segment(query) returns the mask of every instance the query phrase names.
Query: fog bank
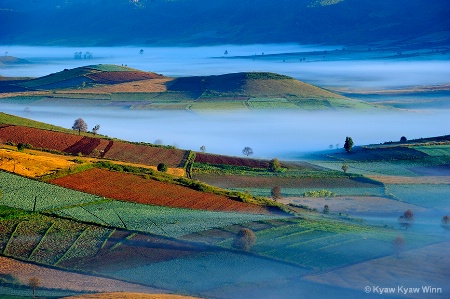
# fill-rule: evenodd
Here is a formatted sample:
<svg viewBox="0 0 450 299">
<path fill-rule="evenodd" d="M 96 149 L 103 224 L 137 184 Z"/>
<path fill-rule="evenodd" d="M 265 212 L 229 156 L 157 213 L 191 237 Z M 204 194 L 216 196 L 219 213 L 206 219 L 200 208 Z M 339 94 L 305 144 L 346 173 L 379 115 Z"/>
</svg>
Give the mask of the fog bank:
<svg viewBox="0 0 450 299">
<path fill-rule="evenodd" d="M 330 51 L 343 46 L 330 47 L 309 45 L 287 44 L 262 44 L 258 45 L 223 45 L 203 47 L 138 47 L 134 46 L 126 47 L 41 47 L 19 46 L 0 46 L 1 53 L 29 60 L 33 64 L 29 65 L 0 68 L 0 76 L 19 76 L 34 77 L 41 76 L 71 68 L 93 64 L 111 64 L 124 65 L 146 71 L 150 71 L 173 77 L 199 75 L 213 75 L 237 72 L 266 71 L 284 74 L 309 83 L 324 87 L 380 89 L 422 85 L 435 85 L 449 83 L 450 73 L 450 59 L 445 55 L 436 55 L 426 59 L 420 56 L 402 59 L 394 57 L 389 58 L 377 57 L 361 57 L 359 53 L 347 55 L 343 61 L 339 56 L 310 55 L 306 60 L 300 61 L 302 53 L 310 53 L 316 51 Z M 74 59 L 74 52 L 92 53 L 93 59 Z M 272 54 L 282 53 L 297 53 L 293 56 L 268 56 Z M 261 55 L 256 59 L 251 59 L 255 55 Z M 244 58 L 230 58 L 235 56 Z"/>
<path fill-rule="evenodd" d="M 290 159 L 303 152 L 329 149 L 329 145 L 342 147 L 346 136 L 352 136 L 355 146 L 388 141 L 398 141 L 402 135 L 409 139 L 449 134 L 450 122 L 448 118 L 448 110 L 423 113 L 412 112 L 364 113 L 322 112 L 312 113 L 293 111 L 239 111 L 198 113 L 189 111 L 141 111 L 98 108 L 64 107 L 6 104 L 2 103 L 1 111 L 64 127 L 71 128 L 75 119 L 81 117 L 86 121 L 90 129 L 99 123 L 101 127 L 98 133 L 131 141 L 141 141 L 153 143 L 158 140 L 167 145 L 174 145 L 183 149 L 198 150 L 204 144 L 207 152 L 237 156 L 242 156 L 242 149 L 249 145 L 254 151 L 254 157 L 271 158 L 275 157 Z"/>
</svg>

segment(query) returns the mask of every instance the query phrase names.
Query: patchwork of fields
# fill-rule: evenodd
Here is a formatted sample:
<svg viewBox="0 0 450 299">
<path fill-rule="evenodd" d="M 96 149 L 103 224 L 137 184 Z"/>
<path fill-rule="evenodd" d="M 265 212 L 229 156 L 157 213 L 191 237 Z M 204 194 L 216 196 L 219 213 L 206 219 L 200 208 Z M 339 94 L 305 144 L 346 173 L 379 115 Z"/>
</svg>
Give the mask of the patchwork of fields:
<svg viewBox="0 0 450 299">
<path fill-rule="evenodd" d="M 159 147 L 141 144 L 135 144 L 98 138 L 45 130 L 21 126 L 5 125 L 0 125 L 0 140 L 5 143 L 8 142 L 16 144 L 20 143 L 30 145 L 34 148 L 50 150 L 76 155 L 91 156 L 140 164 L 157 166 L 160 163 L 164 163 L 170 167 L 184 167 L 189 152 L 172 148 Z"/>
<path fill-rule="evenodd" d="M 0 149 L 2 169 L 16 173 L 0 171 L 0 255 L 22 260 L 21 268 L 31 267 L 27 262 L 89 273 L 94 273 L 137 284 L 144 290 L 162 290 L 188 294 L 229 298 L 227 290 L 252 290 L 255 286 L 280 285 L 295 281 L 308 289 L 307 280 L 333 288 L 341 288 L 353 295 L 352 287 L 342 282 L 341 276 L 360 284 L 362 280 L 355 280 L 353 271 L 361 265 L 372 265 L 376 274 L 387 266 L 380 261 L 389 261 L 399 273 L 406 271 L 396 262 L 395 255 L 408 257 L 406 250 L 413 252 L 436 248 L 449 239 L 440 226 L 426 233 L 414 228 L 425 224 L 429 218 L 417 220 L 411 230 L 395 226 L 398 216 L 391 217 L 389 225 L 369 225 L 339 211 L 350 213 L 400 214 L 409 208 L 420 216 L 430 212 L 435 214 L 448 210 L 450 147 L 441 144 L 436 148 L 425 146 L 402 149 L 372 149 L 349 155 L 334 154 L 306 162 L 284 162 L 277 171 L 270 170 L 270 161 L 197 153 L 192 170 L 188 169 L 198 181 L 152 172 L 149 168 L 162 161 L 175 168 L 193 162 L 193 153 L 178 150 L 16 126 L 2 125 L 0 131 L 2 141 L 18 142 L 66 153 L 90 155 L 96 150 L 105 158 L 124 161 L 116 164 L 87 157 L 78 157 L 79 167 L 73 158 L 30 151 L 21 152 L 10 149 Z M 242 229 L 250 229 L 255 235 L 255 241 L 247 251 L 237 247 L 236 239 Z M 37 177 L 63 169 L 77 167 L 76 171 L 64 173 L 46 183 L 22 176 Z M 270 204 L 291 203 L 291 215 L 274 212 Z M 0 274 L 17 275 L 21 284 L 26 284 L 24 275 L 1 264 Z M 280 187 L 280 198 L 275 202 L 264 201 L 251 195 L 271 197 L 275 186 Z M 240 195 L 202 185 L 199 181 L 227 189 L 243 191 Z M 431 277 L 442 278 L 443 270 L 427 268 Z M 434 261 L 448 258 L 434 249 L 430 256 Z M 56 287 L 49 283 L 42 269 L 35 269 L 36 273 L 42 273 L 45 287 Z M 121 80 L 130 74 L 124 74 L 99 80 Z M 330 196 L 319 198 L 313 196 L 321 190 Z M 342 171 L 343 160 L 350 166 L 347 174 Z M 395 242 L 399 237 L 404 241 L 400 250 Z M 327 213 L 321 213 L 324 205 L 331 207 Z M 15 264 L 10 260 L 4 260 L 6 265 Z M 316 213 L 304 207 L 316 208 Z M 364 280 L 369 273 L 362 271 Z M 122 284 L 125 290 L 132 285 Z M 429 225 L 437 226 L 437 219 Z"/>
</svg>

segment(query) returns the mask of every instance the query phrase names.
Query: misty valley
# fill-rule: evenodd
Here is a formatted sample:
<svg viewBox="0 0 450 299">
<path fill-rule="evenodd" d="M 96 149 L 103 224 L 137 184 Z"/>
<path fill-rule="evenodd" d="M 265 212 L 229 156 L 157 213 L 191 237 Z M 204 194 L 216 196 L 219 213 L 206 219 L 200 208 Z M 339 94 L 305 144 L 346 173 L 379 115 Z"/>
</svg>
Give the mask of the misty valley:
<svg viewBox="0 0 450 299">
<path fill-rule="evenodd" d="M 4 59 L 0 67 L 0 297 L 22 299 L 36 296 L 48 298 L 92 298 L 84 295 L 122 292 L 122 298 L 382 298 L 448 298 L 450 219 L 449 53 L 446 49 L 374 46 L 366 47 L 284 44 L 222 45 L 190 47 L 82 47 L 0 46 L 0 53 L 25 60 Z M 140 297 L 135 293 L 158 294 L 162 297 Z"/>
</svg>

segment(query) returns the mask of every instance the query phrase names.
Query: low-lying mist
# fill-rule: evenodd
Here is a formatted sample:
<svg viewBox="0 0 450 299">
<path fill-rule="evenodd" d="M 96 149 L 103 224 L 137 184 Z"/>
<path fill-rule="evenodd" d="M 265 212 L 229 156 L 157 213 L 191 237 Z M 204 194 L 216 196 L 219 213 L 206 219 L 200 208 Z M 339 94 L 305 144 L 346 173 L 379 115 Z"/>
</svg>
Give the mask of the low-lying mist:
<svg viewBox="0 0 450 299">
<path fill-rule="evenodd" d="M 409 139 L 449 134 L 450 122 L 447 111 L 370 113 L 273 111 L 230 111 L 226 112 L 158 111 L 146 111 L 124 110 L 93 107 L 84 108 L 75 106 L 71 107 L 67 106 L 61 107 L 30 105 L 2 104 L 2 111 L 12 114 L 64 127 L 71 128 L 75 119 L 81 117 L 86 121 L 90 129 L 96 125 L 100 125 L 100 134 L 132 141 L 140 141 L 153 143 L 157 141 L 167 145 L 174 145 L 183 149 L 198 150 L 204 144 L 207 152 L 237 156 L 241 156 L 243 147 L 250 146 L 254 152 L 254 157 L 294 159 L 303 152 L 326 150 L 331 144 L 335 149 L 338 144 L 342 149 L 346 136 L 352 136 L 355 146 L 390 141 L 398 141 L 403 135 Z"/>
<path fill-rule="evenodd" d="M 0 75 L 34 77 L 46 75 L 67 69 L 93 64 L 112 64 L 125 65 L 145 71 L 150 71 L 173 77 L 199 75 L 214 75 L 237 72 L 264 71 L 284 74 L 315 85 L 332 88 L 367 89 L 380 89 L 422 85 L 433 85 L 449 83 L 450 73 L 450 63 L 448 55 L 436 55 L 426 59 L 420 55 L 408 58 L 385 58 L 381 52 L 379 57 L 366 57 L 364 52 L 346 55 L 344 61 L 338 56 L 311 55 L 303 61 L 301 54 L 317 51 L 327 51 L 331 54 L 334 49 L 341 49 L 342 46 L 333 47 L 291 44 L 258 44 L 256 45 L 222 45 L 202 47 L 153 47 L 149 48 L 136 46 L 124 47 L 41 47 L 11 46 L 0 46 L 1 53 L 29 60 L 33 64 L 29 65 L 0 68 Z M 91 53 L 93 59 L 74 59 L 74 52 Z M 281 54 L 283 53 L 297 53 L 290 56 L 270 56 L 270 54 Z M 236 56 L 241 58 L 229 59 Z"/>
</svg>

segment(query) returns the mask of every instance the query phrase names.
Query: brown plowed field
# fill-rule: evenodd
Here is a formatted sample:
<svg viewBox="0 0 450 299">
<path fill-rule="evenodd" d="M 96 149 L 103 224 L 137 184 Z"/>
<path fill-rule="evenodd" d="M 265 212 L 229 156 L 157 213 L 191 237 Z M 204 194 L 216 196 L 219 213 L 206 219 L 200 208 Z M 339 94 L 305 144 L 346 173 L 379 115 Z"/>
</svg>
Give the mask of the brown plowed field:
<svg viewBox="0 0 450 299">
<path fill-rule="evenodd" d="M 160 163 L 165 163 L 169 167 L 183 167 L 183 161 L 187 153 L 186 151 L 174 149 L 168 149 L 127 143 L 114 141 L 109 145 L 107 150 L 105 150 L 104 158 L 124 161 L 141 164 L 152 165 L 157 165 Z"/>
<path fill-rule="evenodd" d="M 127 82 L 143 80 L 150 79 L 158 79 L 163 77 L 163 76 L 152 73 L 133 71 L 120 71 L 118 72 L 104 72 L 92 73 L 86 76 L 89 78 L 100 84 L 114 84 Z"/>
<path fill-rule="evenodd" d="M 163 163 L 172 168 L 184 166 L 184 160 L 187 156 L 187 152 L 182 150 L 162 148 L 116 141 L 112 141 L 104 139 L 57 132 L 26 127 L 9 125 L 0 125 L 0 142 L 6 142 L 10 141 L 16 144 L 21 143 L 30 144 L 35 148 L 54 150 L 76 155 L 80 153 L 85 156 L 92 155 L 96 148 L 103 158 L 153 166 Z"/>
<path fill-rule="evenodd" d="M 84 137 L 75 135 L 68 134 L 26 127 L 9 125 L 2 125 L 0 128 L 0 140 L 3 142 L 11 141 L 17 144 L 19 143 L 30 144 L 35 148 L 40 148 L 51 149 L 59 151 L 65 151 L 66 149 L 80 141 Z"/>
<path fill-rule="evenodd" d="M 196 157 L 195 162 L 203 163 L 216 164 L 222 164 L 240 166 L 244 166 L 254 168 L 268 168 L 269 164 L 269 161 L 253 159 L 235 157 L 216 155 L 211 154 L 197 153 Z"/>
<path fill-rule="evenodd" d="M 264 207 L 232 200 L 227 197 L 193 190 L 186 187 L 171 184 L 148 179 L 131 174 L 110 171 L 102 169 L 92 169 L 83 172 L 52 180 L 51 183 L 59 185 L 68 188 L 119 200 L 139 203 L 182 208 L 217 211 L 229 211 L 259 213 L 268 213 L 268 210 Z"/>
</svg>

